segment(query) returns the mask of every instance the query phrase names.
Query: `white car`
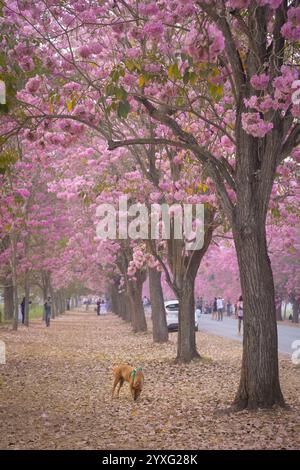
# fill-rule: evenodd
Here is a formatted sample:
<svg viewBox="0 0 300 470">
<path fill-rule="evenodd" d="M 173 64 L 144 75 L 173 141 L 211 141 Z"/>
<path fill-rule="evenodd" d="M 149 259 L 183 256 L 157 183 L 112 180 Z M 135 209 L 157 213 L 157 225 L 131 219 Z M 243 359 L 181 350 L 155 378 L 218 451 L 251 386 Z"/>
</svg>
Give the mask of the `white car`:
<svg viewBox="0 0 300 470">
<path fill-rule="evenodd" d="M 173 331 L 178 331 L 178 322 L 179 304 L 178 300 L 169 300 L 164 302 L 168 331 L 172 332 Z M 197 315 L 195 310 L 195 331 L 198 331 L 198 320 Z"/>
</svg>

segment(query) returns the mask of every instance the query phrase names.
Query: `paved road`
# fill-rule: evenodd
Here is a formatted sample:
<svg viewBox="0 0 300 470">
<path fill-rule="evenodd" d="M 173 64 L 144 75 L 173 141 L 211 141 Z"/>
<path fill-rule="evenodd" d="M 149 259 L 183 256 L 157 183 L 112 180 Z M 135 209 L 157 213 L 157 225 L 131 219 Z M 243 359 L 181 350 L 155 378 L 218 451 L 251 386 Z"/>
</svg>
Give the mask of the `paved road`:
<svg viewBox="0 0 300 470">
<path fill-rule="evenodd" d="M 237 335 L 237 320 L 230 318 L 224 317 L 223 322 L 213 321 L 211 319 L 211 315 L 201 315 L 199 326 L 200 330 L 215 334 L 219 336 L 223 336 L 229 338 L 234 339 L 241 342 L 242 338 Z M 294 350 L 291 346 L 294 340 L 300 340 L 300 327 L 292 327 L 284 325 L 278 325 L 278 334 L 279 352 L 288 354 L 292 354 Z"/>
</svg>

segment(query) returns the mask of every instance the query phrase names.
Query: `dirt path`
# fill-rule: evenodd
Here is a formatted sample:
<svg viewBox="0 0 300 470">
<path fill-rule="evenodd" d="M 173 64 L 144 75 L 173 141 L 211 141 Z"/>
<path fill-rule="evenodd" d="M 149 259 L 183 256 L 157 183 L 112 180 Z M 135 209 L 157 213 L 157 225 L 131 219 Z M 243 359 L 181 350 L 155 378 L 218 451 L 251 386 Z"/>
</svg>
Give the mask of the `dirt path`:
<svg viewBox="0 0 300 470">
<path fill-rule="evenodd" d="M 288 358 L 281 358 L 281 379 L 284 395 L 291 409 L 253 413 L 245 412 L 220 417 L 215 414 L 216 409 L 227 407 L 233 398 L 238 385 L 241 345 L 233 341 L 197 332 L 198 348 L 204 359 L 185 366 L 175 366 L 172 362 L 176 353 L 176 334 L 172 334 L 168 345 L 153 345 L 150 333 L 135 335 L 131 332 L 130 327 L 117 317 L 111 315 L 96 317 L 94 313 L 71 312 L 55 320 L 48 329 L 39 321 L 34 322 L 30 328 L 21 327 L 17 333 L 0 327 L 0 339 L 5 341 L 7 349 L 7 364 L 0 366 L 0 449 L 164 449 L 283 448 L 300 449 L 300 367 L 293 365 Z M 124 386 L 119 399 L 111 400 L 112 365 L 122 361 L 143 367 L 145 378 L 145 388 L 139 402 L 135 403 L 130 399 L 128 387 Z"/>
</svg>

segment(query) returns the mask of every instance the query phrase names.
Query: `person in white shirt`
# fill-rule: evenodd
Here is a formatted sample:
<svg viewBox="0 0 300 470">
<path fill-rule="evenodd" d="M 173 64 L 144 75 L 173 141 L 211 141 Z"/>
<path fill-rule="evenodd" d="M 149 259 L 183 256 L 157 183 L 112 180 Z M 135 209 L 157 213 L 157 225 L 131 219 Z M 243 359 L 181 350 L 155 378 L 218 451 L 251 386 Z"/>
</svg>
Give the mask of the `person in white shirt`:
<svg viewBox="0 0 300 470">
<path fill-rule="evenodd" d="M 217 310 L 218 316 L 217 320 L 219 321 L 223 321 L 223 316 L 224 302 L 222 298 L 220 297 L 218 297 L 217 300 Z"/>
</svg>

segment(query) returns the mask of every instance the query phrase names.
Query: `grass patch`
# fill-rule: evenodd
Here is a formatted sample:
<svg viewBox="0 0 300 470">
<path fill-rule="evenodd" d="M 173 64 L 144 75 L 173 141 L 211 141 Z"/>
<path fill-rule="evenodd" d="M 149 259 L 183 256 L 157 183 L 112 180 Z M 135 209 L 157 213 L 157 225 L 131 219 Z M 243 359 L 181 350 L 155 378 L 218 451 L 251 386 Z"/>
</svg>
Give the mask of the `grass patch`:
<svg viewBox="0 0 300 470">
<path fill-rule="evenodd" d="M 29 313 L 29 317 L 30 319 L 41 318 L 43 315 L 43 306 L 41 305 L 30 305 Z"/>
<path fill-rule="evenodd" d="M 44 309 L 43 305 L 30 305 L 29 308 L 29 319 L 35 319 L 42 318 Z M 3 312 L 1 317 L 0 315 L 0 325 L 4 326 L 5 325 L 12 324 L 12 320 L 5 320 L 4 317 Z"/>
</svg>

